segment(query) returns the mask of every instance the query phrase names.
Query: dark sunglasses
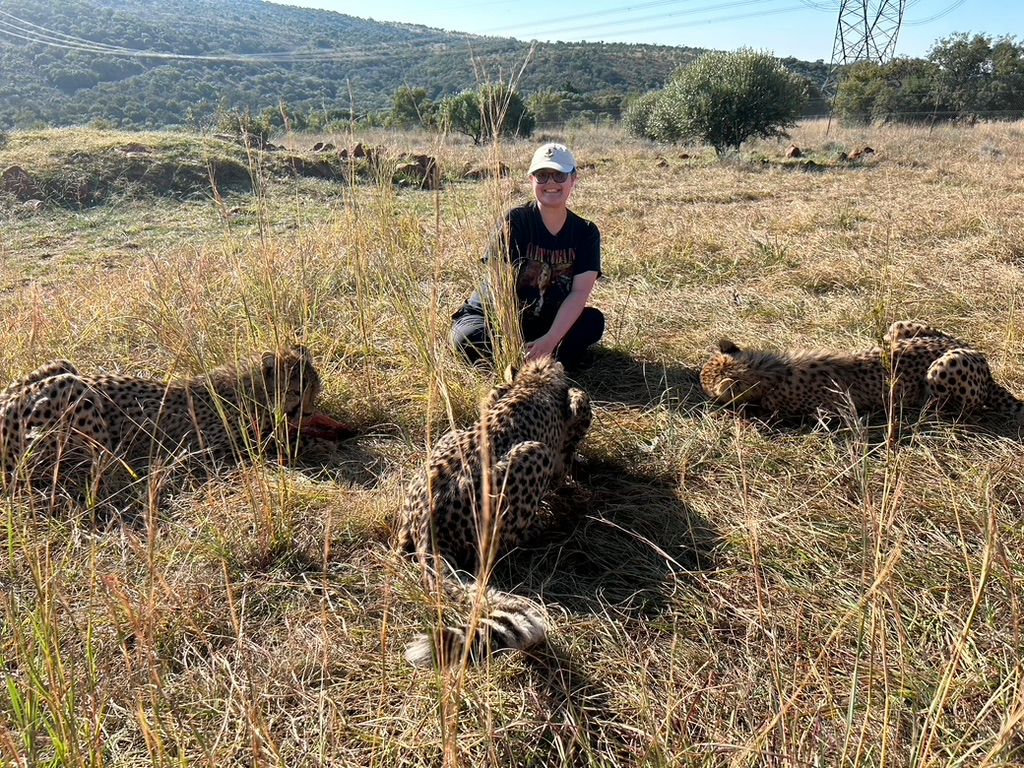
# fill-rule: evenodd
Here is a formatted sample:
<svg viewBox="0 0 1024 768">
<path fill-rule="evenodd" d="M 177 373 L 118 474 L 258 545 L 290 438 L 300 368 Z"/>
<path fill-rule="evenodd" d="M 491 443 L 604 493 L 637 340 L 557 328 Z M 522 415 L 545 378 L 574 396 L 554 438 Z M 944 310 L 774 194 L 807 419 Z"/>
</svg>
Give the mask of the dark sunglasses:
<svg viewBox="0 0 1024 768">
<path fill-rule="evenodd" d="M 557 183 L 563 183 L 573 174 L 560 171 L 548 170 L 538 170 L 531 175 L 536 179 L 538 183 L 544 184 L 551 180 L 555 181 Z"/>
</svg>

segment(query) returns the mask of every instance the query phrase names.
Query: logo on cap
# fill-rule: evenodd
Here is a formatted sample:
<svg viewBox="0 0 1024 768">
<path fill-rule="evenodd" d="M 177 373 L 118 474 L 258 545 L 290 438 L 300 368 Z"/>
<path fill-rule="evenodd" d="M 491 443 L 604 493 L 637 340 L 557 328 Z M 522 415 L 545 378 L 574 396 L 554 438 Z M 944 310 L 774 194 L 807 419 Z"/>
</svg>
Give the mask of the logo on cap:
<svg viewBox="0 0 1024 768">
<path fill-rule="evenodd" d="M 556 147 L 553 145 L 547 147 L 544 153 L 546 158 L 551 158 L 555 155 L 556 151 Z"/>
</svg>

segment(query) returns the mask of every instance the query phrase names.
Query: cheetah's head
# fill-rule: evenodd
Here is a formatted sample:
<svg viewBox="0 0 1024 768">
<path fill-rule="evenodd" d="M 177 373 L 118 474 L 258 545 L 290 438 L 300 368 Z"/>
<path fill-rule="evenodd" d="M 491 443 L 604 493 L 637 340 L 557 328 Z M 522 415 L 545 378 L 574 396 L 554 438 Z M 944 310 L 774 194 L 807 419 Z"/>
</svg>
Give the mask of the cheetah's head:
<svg viewBox="0 0 1024 768">
<path fill-rule="evenodd" d="M 520 397 L 544 391 L 560 391 L 564 399 L 568 397 L 569 384 L 563 365 L 552 357 L 544 357 L 526 361 L 521 367 L 507 366 L 501 379 L 490 392 L 485 401 L 485 408 L 489 409 L 498 402 L 510 396 Z"/>
<path fill-rule="evenodd" d="M 752 374 L 746 358 L 749 355 L 729 339 L 721 339 L 717 349 L 703 367 L 700 374 L 701 385 L 707 395 L 718 403 L 725 405 L 740 405 L 760 400 L 762 393 L 762 383 L 760 378 Z"/>
<path fill-rule="evenodd" d="M 321 380 L 308 350 L 300 345 L 277 352 L 267 352 L 262 355 L 260 370 L 264 385 L 264 390 L 270 400 L 267 404 L 272 412 L 282 415 L 290 428 L 296 428 L 302 420 L 313 416 L 315 401 L 321 390 Z"/>
</svg>

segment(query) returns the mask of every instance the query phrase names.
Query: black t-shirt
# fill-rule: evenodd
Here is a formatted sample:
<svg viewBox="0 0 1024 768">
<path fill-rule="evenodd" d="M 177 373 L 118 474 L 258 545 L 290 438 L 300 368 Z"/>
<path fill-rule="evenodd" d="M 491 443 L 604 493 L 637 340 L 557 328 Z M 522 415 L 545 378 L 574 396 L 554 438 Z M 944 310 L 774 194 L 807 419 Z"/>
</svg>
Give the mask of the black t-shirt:
<svg viewBox="0 0 1024 768">
<path fill-rule="evenodd" d="M 516 292 L 521 311 L 526 316 L 553 318 L 559 307 L 571 291 L 573 279 L 576 275 L 592 271 L 600 273 L 600 235 L 596 225 L 569 210 L 563 228 L 553 236 L 545 226 L 537 204 L 532 202 L 511 210 L 489 245 L 485 261 L 495 258 L 507 259 L 516 269 Z M 480 294 L 474 293 L 469 303 L 482 307 Z"/>
</svg>

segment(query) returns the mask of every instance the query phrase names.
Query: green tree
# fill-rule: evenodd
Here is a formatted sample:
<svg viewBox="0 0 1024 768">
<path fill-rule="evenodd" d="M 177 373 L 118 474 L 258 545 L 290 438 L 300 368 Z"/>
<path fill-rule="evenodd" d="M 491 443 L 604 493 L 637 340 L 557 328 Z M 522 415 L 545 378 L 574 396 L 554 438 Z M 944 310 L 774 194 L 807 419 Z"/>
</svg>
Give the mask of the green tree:
<svg viewBox="0 0 1024 768">
<path fill-rule="evenodd" d="M 919 59 L 898 58 L 883 65 L 870 62 L 859 63 L 846 71 L 838 86 L 834 106 L 835 111 L 846 121 L 865 124 L 873 122 L 932 122 L 949 118 L 957 114 L 942 98 L 936 85 L 937 67 L 933 63 Z"/>
<path fill-rule="evenodd" d="M 77 67 L 56 67 L 49 70 L 48 77 L 57 88 L 66 94 L 71 94 L 80 89 L 92 88 L 98 81 L 97 75 L 92 71 Z"/>
<path fill-rule="evenodd" d="M 533 131 L 535 120 L 518 93 L 506 85 L 483 85 L 478 91 L 466 91 L 443 100 L 438 109 L 440 127 L 443 131 L 460 133 L 470 137 L 475 144 L 480 144 L 484 139 L 500 136 L 530 136 Z"/>
<path fill-rule="evenodd" d="M 465 91 L 459 94 L 443 99 L 439 106 L 439 123 L 442 130 L 447 133 L 453 132 L 462 134 L 470 137 L 475 145 L 480 144 L 483 136 L 483 122 L 481 116 L 480 101 L 478 95 L 475 91 Z"/>
<path fill-rule="evenodd" d="M 536 122 L 542 125 L 547 125 L 563 123 L 567 117 L 567 102 L 565 94 L 551 89 L 543 89 L 532 94 L 528 101 L 528 109 L 534 117 Z"/>
<path fill-rule="evenodd" d="M 927 59 L 896 59 L 883 65 L 864 63 L 850 68 L 844 75 L 837 92 L 835 109 L 844 119 L 862 122 L 926 122 L 955 119 L 972 122 L 980 117 L 1017 119 L 1024 113 L 1024 47 L 1011 37 L 992 39 L 983 35 L 956 34 L 935 43 Z"/>
<path fill-rule="evenodd" d="M 992 47 L 992 60 L 996 78 L 992 88 L 995 107 L 1007 114 L 1001 115 L 1009 119 L 1018 119 L 1024 115 L 1024 44 L 1011 37 L 1005 37 L 997 40 Z"/>
<path fill-rule="evenodd" d="M 748 138 L 783 136 L 786 129 L 794 125 L 807 98 L 800 78 L 787 71 L 776 58 L 769 54 L 741 48 L 738 52 L 714 52 L 705 54 L 675 75 L 651 114 L 651 127 L 659 141 L 698 140 L 713 146 L 718 154 L 740 146 Z"/>
<path fill-rule="evenodd" d="M 972 121 L 983 115 L 1001 117 L 1000 112 L 1024 109 L 1024 48 L 1010 36 L 996 40 L 981 34 L 971 36 L 959 33 L 938 41 L 929 53 L 928 59 L 937 67 L 936 86 L 941 98 L 964 119 Z"/>
<path fill-rule="evenodd" d="M 504 84 L 482 86 L 480 90 L 480 103 L 487 136 L 508 136 L 527 137 L 532 135 L 536 120 L 527 107 L 520 94 L 509 86 Z"/>
<path fill-rule="evenodd" d="M 433 124 L 436 109 L 425 88 L 412 88 L 405 85 L 396 90 L 391 111 L 388 120 L 388 125 L 399 128 L 428 127 Z"/>
<path fill-rule="evenodd" d="M 946 119 L 952 114 L 950 108 L 936 87 L 936 68 L 934 64 L 917 59 L 893 59 L 878 71 L 882 78 L 882 87 L 878 89 L 872 111 L 873 122 L 886 123 L 900 122 L 913 123 L 930 123 Z"/>
<path fill-rule="evenodd" d="M 873 119 L 875 103 L 881 90 L 886 86 L 881 72 L 882 68 L 880 64 L 873 62 L 861 62 L 850 67 L 844 71 L 838 84 L 833 105 L 833 110 L 847 122 L 862 124 L 869 124 Z"/>
</svg>

